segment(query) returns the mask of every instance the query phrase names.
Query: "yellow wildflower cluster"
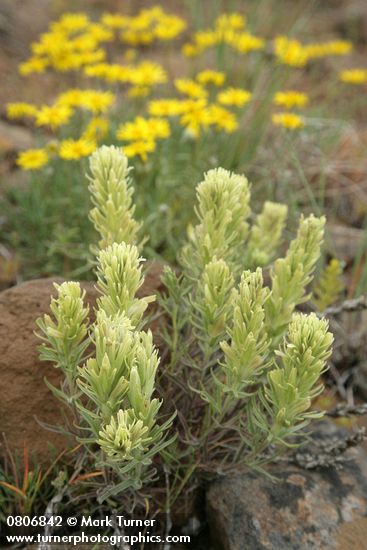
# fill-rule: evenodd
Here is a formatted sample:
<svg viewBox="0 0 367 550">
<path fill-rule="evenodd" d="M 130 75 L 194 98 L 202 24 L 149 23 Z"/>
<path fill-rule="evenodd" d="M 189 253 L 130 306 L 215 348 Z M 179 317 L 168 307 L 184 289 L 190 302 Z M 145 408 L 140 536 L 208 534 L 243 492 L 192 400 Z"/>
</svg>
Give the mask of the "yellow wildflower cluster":
<svg viewBox="0 0 367 550">
<path fill-rule="evenodd" d="M 85 13 L 66 13 L 57 21 L 52 23 L 47 31 L 41 35 L 38 41 L 32 44 L 32 56 L 19 66 L 20 74 L 25 75 L 32 73 L 42 73 L 49 68 L 59 71 L 77 70 L 104 62 L 107 56 L 106 52 L 102 45 L 115 40 L 115 32 L 117 28 L 121 40 L 134 46 L 151 43 L 155 40 L 167 41 L 175 38 L 183 31 L 186 25 L 183 19 L 175 15 L 166 14 L 159 6 L 151 9 L 141 10 L 136 17 L 122 16 L 118 14 L 104 14 L 99 22 L 92 22 Z"/>
<path fill-rule="evenodd" d="M 107 90 L 105 92 L 92 89 L 83 90 L 81 89 L 71 89 L 66 92 L 59 95 L 57 101 L 57 105 L 73 108 L 79 108 L 87 110 L 96 115 L 107 112 L 115 100 L 115 95 Z"/>
<path fill-rule="evenodd" d="M 90 21 L 86 14 L 82 13 L 65 14 L 57 21 L 52 23 L 49 30 L 41 35 L 39 41 L 32 44 L 31 48 L 33 56 L 25 62 L 21 64 L 19 69 L 21 74 L 26 75 L 34 72 L 43 73 L 48 67 L 58 71 L 66 71 L 78 69 L 84 65 L 102 61 L 105 57 L 105 51 L 100 47 L 101 43 L 113 40 L 113 33 L 101 24 Z"/>
<path fill-rule="evenodd" d="M 241 86 L 239 77 L 234 88 L 227 74 L 208 65 L 197 72 L 182 74 L 171 83 L 165 69 L 155 61 L 140 58 L 138 48 L 157 41 L 168 41 L 180 35 L 187 25 L 180 16 L 167 14 L 160 6 L 141 10 L 134 16 L 117 13 L 104 13 L 98 21 L 92 21 L 85 13 L 66 13 L 49 27 L 32 46 L 32 57 L 20 66 L 20 72 L 25 75 L 32 72 L 41 73 L 49 69 L 60 71 L 75 70 L 89 82 L 85 86 L 65 90 L 49 105 L 38 106 L 25 102 L 8 103 L 7 116 L 11 119 L 23 118 L 39 127 L 58 132 L 44 149 L 34 149 L 21 152 L 16 163 L 24 169 L 36 169 L 43 166 L 55 155 L 65 160 L 76 160 L 89 155 L 110 132 L 109 115 L 113 107 L 115 115 L 132 111 L 129 121 L 124 115 L 115 135 L 124 145 L 124 152 L 131 157 L 136 156 L 145 162 L 149 154 L 155 151 L 159 140 L 169 139 L 174 128 L 182 127 L 186 137 L 197 139 L 206 131 L 233 133 L 239 128 L 241 114 L 252 99 L 253 93 Z M 190 42 L 183 46 L 183 53 L 189 57 L 196 56 L 215 46 L 229 46 L 234 52 L 243 53 L 265 49 L 265 41 L 249 32 L 245 17 L 239 13 L 225 13 L 216 18 L 212 27 L 194 33 Z M 277 36 L 273 44 L 275 60 L 279 63 L 293 67 L 303 67 L 311 60 L 331 55 L 347 55 L 353 47 L 348 41 L 332 41 L 306 44 L 286 36 Z M 309 98 L 305 93 L 291 89 L 278 91 L 271 101 L 283 111 L 272 114 L 272 124 L 293 130 L 300 129 L 305 125 L 305 119 L 289 109 L 303 109 L 309 104 Z M 357 84 L 367 83 L 367 69 L 353 69 L 341 72 L 339 77 L 342 81 Z M 153 92 L 153 88 L 167 83 L 174 88 L 176 97 L 161 97 L 157 94 L 152 100 L 144 102 L 140 100 Z M 125 52 L 110 59 L 113 48 L 104 45 L 112 41 L 128 44 Z M 90 83 L 95 80 L 101 89 L 94 89 Z M 69 125 L 62 135 L 58 128 Z M 260 95 L 255 97 L 255 107 L 261 99 Z M 76 126 L 79 130 L 76 136 L 73 132 Z"/>
<path fill-rule="evenodd" d="M 331 55 L 346 55 L 350 53 L 352 49 L 352 44 L 348 41 L 331 41 L 323 43 L 314 43 L 306 45 L 302 44 L 300 41 L 283 36 L 278 36 L 274 42 L 274 53 L 279 62 L 294 67 L 303 67 L 312 59 L 324 57 Z"/>
<path fill-rule="evenodd" d="M 186 27 L 186 22 L 181 18 L 176 15 L 166 14 L 160 6 L 156 6 L 149 9 L 142 9 L 136 17 L 122 16 L 119 14 L 113 14 L 107 13 L 102 16 L 102 22 L 107 28 L 120 30 L 120 39 L 124 42 L 132 46 L 147 45 L 157 40 L 164 41 L 168 41 L 173 39 L 180 35 Z"/>
<path fill-rule="evenodd" d="M 356 68 L 358 69 L 351 69 L 340 72 L 339 76 L 341 81 L 346 83 L 355 84 L 362 84 L 367 83 L 367 69 L 362 69 Z"/>
<path fill-rule="evenodd" d="M 31 117 L 35 119 L 36 126 L 47 126 L 54 130 L 68 123 L 73 115 L 76 108 L 84 109 L 90 112 L 94 115 L 102 114 L 107 112 L 115 100 L 115 95 L 108 91 L 105 92 L 91 89 L 84 90 L 80 89 L 71 89 L 59 95 L 52 106 L 44 105 L 39 108 L 34 105 L 20 102 L 7 104 L 7 116 L 12 119 Z"/>
<path fill-rule="evenodd" d="M 129 84 L 137 88 L 147 88 L 149 89 L 158 84 L 166 83 L 167 79 L 167 75 L 162 66 L 157 63 L 149 61 L 145 61 L 135 65 L 125 65 L 102 63 L 96 64 L 91 66 L 85 67 L 84 72 L 85 76 L 98 78 L 110 83 L 117 82 Z"/>
<path fill-rule="evenodd" d="M 55 131 L 60 127 L 70 122 L 76 109 L 84 109 L 94 115 L 87 123 L 84 131 L 78 139 L 65 139 L 60 141 L 54 140 L 44 149 L 32 149 L 18 154 L 17 165 L 26 170 L 33 170 L 41 168 L 48 163 L 51 153 L 56 154 L 63 160 L 76 160 L 90 155 L 97 146 L 97 142 L 102 140 L 109 130 L 109 123 L 107 119 L 95 116 L 107 112 L 115 99 L 114 93 L 89 89 L 85 90 L 77 89 L 71 89 L 59 95 L 53 105 L 49 106 L 45 105 L 38 108 L 33 105 L 25 103 L 11 103 L 7 105 L 7 111 L 9 118 L 23 118 L 29 116 L 34 118 L 36 126 L 46 126 Z"/>
<path fill-rule="evenodd" d="M 251 51 L 262 50 L 265 45 L 264 40 L 251 34 L 245 30 L 246 24 L 245 18 L 239 13 L 221 14 L 216 20 L 213 28 L 196 32 L 193 36 L 192 41 L 184 45 L 182 51 L 185 56 L 190 57 L 194 57 L 200 55 L 208 49 L 219 44 L 224 44 L 228 45 L 238 52 L 243 54 Z"/>
<path fill-rule="evenodd" d="M 168 121 L 162 118 L 144 118 L 140 116 L 131 121 L 120 125 L 117 131 L 116 136 L 119 140 L 129 142 L 131 143 L 123 148 L 125 153 L 128 157 L 139 155 L 143 161 L 147 161 L 147 153 L 154 151 L 156 147 L 156 139 L 167 139 L 170 135 L 170 127 Z"/>
<path fill-rule="evenodd" d="M 230 111 L 218 104 L 214 103 L 208 103 L 206 99 L 188 99 L 184 100 L 170 99 L 164 99 L 162 100 L 153 100 L 148 105 L 148 112 L 153 116 L 179 117 L 179 124 L 184 127 L 190 136 L 196 138 L 200 136 L 201 132 L 206 130 L 210 127 L 214 127 L 214 129 L 228 133 L 234 132 L 238 127 L 238 122 L 236 116 Z"/>
<path fill-rule="evenodd" d="M 96 139 L 84 135 L 78 139 L 67 139 L 60 142 L 52 142 L 45 148 L 41 149 L 30 149 L 19 153 L 16 162 L 18 166 L 25 170 L 36 170 L 43 167 L 49 162 L 51 153 L 56 154 L 63 160 L 78 160 L 83 157 L 89 156 L 97 147 Z"/>
</svg>

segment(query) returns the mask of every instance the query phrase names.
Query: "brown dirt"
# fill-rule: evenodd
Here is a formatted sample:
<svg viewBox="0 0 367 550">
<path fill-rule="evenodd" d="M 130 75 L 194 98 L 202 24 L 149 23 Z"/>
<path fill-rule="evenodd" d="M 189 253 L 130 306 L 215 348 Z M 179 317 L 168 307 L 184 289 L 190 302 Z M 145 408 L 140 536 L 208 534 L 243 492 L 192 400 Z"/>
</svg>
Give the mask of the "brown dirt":
<svg viewBox="0 0 367 550">
<path fill-rule="evenodd" d="M 49 311 L 50 295 L 55 293 L 53 282 L 62 282 L 62 279 L 37 279 L 14 287 L 0 293 L 0 422 L 0 433 L 4 433 L 8 445 L 12 452 L 16 450 L 22 451 L 24 443 L 30 452 L 35 454 L 40 462 L 46 462 L 50 457 L 49 443 L 58 451 L 65 447 L 66 441 L 63 436 L 47 430 L 39 424 L 39 421 L 54 425 L 62 424 L 63 420 L 59 403 L 44 383 L 44 376 L 53 384 L 58 386 L 61 378 L 59 373 L 52 365 L 39 361 L 37 347 L 40 342 L 34 333 L 36 319 Z M 150 263 L 145 284 L 139 292 L 140 296 L 154 294 L 160 286 L 161 264 Z M 97 293 L 92 283 L 82 283 L 82 288 L 86 289 L 86 299 L 92 309 L 95 304 Z M 4 449 L 4 442 L 0 441 L 0 454 Z M 153 331 L 155 325 L 151 324 Z"/>
</svg>

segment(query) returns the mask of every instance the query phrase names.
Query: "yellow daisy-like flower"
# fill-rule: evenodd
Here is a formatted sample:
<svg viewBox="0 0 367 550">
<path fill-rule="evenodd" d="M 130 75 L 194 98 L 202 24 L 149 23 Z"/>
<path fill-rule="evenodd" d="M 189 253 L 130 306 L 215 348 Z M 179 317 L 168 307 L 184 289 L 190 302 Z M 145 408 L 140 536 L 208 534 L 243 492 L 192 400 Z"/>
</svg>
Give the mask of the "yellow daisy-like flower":
<svg viewBox="0 0 367 550">
<path fill-rule="evenodd" d="M 208 108 L 205 100 L 189 100 L 183 103 L 183 113 L 179 121 L 181 125 L 185 127 L 188 134 L 192 137 L 196 138 L 200 136 L 202 130 L 204 130 L 212 123 L 212 115 Z"/>
<path fill-rule="evenodd" d="M 246 32 L 234 36 L 229 39 L 229 43 L 232 47 L 240 52 L 240 53 L 245 54 L 249 52 L 260 50 L 264 49 L 265 45 L 265 41 L 263 39 Z"/>
<path fill-rule="evenodd" d="M 196 79 L 199 83 L 203 85 L 212 84 L 216 86 L 221 86 L 224 82 L 226 77 L 225 73 L 217 71 L 211 70 L 203 70 L 197 74 Z"/>
<path fill-rule="evenodd" d="M 209 106 L 208 111 L 210 120 L 210 124 L 215 126 L 218 131 L 222 130 L 228 133 L 232 133 L 238 129 L 238 123 L 236 118 L 234 114 L 228 110 L 224 108 L 219 105 L 213 105 Z"/>
<path fill-rule="evenodd" d="M 81 106 L 91 111 L 92 113 L 97 114 L 105 113 L 109 108 L 115 100 L 115 95 L 112 93 L 107 91 L 105 92 L 100 92 L 96 90 L 90 90 L 85 92 L 83 98 Z"/>
<path fill-rule="evenodd" d="M 77 13 L 73 13 L 69 12 L 71 13 L 66 13 L 62 15 L 62 16 L 56 24 L 58 28 L 64 30 L 69 33 L 79 31 L 86 28 L 90 21 L 86 14 L 82 12 Z"/>
<path fill-rule="evenodd" d="M 145 61 L 133 67 L 133 69 L 129 68 L 128 81 L 132 84 L 136 86 L 147 86 L 151 87 L 157 84 L 161 84 L 167 82 L 167 75 L 165 71 L 162 66 L 156 63 L 148 61 Z"/>
<path fill-rule="evenodd" d="M 69 122 L 70 119 L 73 113 L 73 111 L 69 106 L 56 104 L 50 107 L 46 106 L 37 111 L 36 116 L 36 126 L 50 126 L 53 130 Z"/>
<path fill-rule="evenodd" d="M 339 73 L 339 77 L 342 82 L 353 84 L 363 84 L 367 82 L 367 69 L 363 69 L 357 68 L 358 69 L 353 69 L 345 70 Z"/>
<path fill-rule="evenodd" d="M 16 163 L 18 166 L 25 170 L 34 170 L 38 169 L 42 167 L 48 163 L 49 157 L 45 149 L 30 149 L 20 153 L 17 158 Z"/>
<path fill-rule="evenodd" d="M 251 93 L 246 90 L 238 88 L 229 88 L 224 90 L 218 94 L 217 98 L 218 102 L 224 105 L 231 105 L 239 107 L 243 106 L 250 101 L 251 97 Z"/>
<path fill-rule="evenodd" d="M 219 16 L 216 20 L 215 25 L 217 29 L 227 29 L 229 28 L 235 30 L 239 30 L 244 28 L 246 24 L 246 20 L 243 15 L 237 12 L 232 12 L 234 13 L 223 14 Z"/>
<path fill-rule="evenodd" d="M 61 105 L 65 105 L 69 107 L 82 107 L 86 91 L 82 89 L 74 88 L 76 89 L 70 89 L 60 94 L 57 99 L 56 104 Z"/>
<path fill-rule="evenodd" d="M 291 40 L 285 36 L 279 36 L 275 39 L 274 46 L 275 54 L 280 62 L 287 65 L 295 67 L 301 67 L 305 66 L 309 58 L 307 51 L 303 45 L 299 41 L 295 40 Z"/>
<path fill-rule="evenodd" d="M 32 73 L 37 73 L 39 74 L 44 73 L 49 63 L 48 59 L 37 57 L 33 57 L 19 65 L 19 72 L 22 76 L 26 76 Z"/>
<path fill-rule="evenodd" d="M 272 119 L 273 125 L 280 126 L 289 129 L 293 130 L 298 129 L 304 127 L 304 122 L 303 118 L 296 114 L 284 112 L 285 113 L 279 113 L 273 114 Z"/>
<path fill-rule="evenodd" d="M 156 143 L 153 141 L 146 141 L 142 140 L 140 141 L 133 142 L 123 147 L 123 151 L 127 157 L 139 156 L 143 162 L 147 162 L 148 154 L 152 152 L 156 149 Z"/>
<path fill-rule="evenodd" d="M 308 104 L 309 100 L 308 96 L 304 93 L 293 90 L 289 90 L 285 91 L 280 91 L 275 94 L 273 102 L 277 105 L 287 108 L 297 107 L 301 108 L 306 106 Z"/>
<path fill-rule="evenodd" d="M 186 27 L 186 22 L 181 18 L 177 16 L 166 16 L 168 15 L 161 17 L 160 15 L 158 24 L 154 27 L 154 34 L 157 39 L 162 41 L 166 41 L 171 40 L 177 37 Z"/>
<path fill-rule="evenodd" d="M 208 94 L 204 87 L 199 84 L 193 80 L 187 79 L 176 79 L 174 82 L 176 89 L 181 93 L 190 97 L 194 99 L 201 99 L 206 98 Z"/>
<path fill-rule="evenodd" d="M 181 114 L 185 109 L 185 102 L 175 99 L 157 99 L 149 102 L 148 107 L 148 111 L 150 115 L 155 116 L 162 117 L 177 116 Z"/>
<path fill-rule="evenodd" d="M 9 119 L 14 119 L 26 117 L 34 117 L 37 112 L 37 106 L 24 102 L 17 102 L 15 103 L 8 103 L 6 107 L 7 109 L 7 115 Z"/>
<path fill-rule="evenodd" d="M 84 139 L 86 138 L 81 138 L 77 140 L 70 139 L 62 141 L 60 145 L 59 154 L 60 158 L 67 160 L 78 160 L 83 157 L 88 156 L 93 153 L 97 146 L 95 141 Z"/>
<path fill-rule="evenodd" d="M 340 41 L 332 41 L 321 43 L 310 44 L 304 47 L 307 54 L 309 58 L 319 58 L 327 56 L 336 55 L 340 56 L 349 54 L 352 51 L 353 47 L 352 43 L 349 41 L 338 40 Z"/>
<path fill-rule="evenodd" d="M 130 19 L 128 16 L 124 16 L 117 13 L 104 13 L 102 16 L 102 23 L 106 26 L 115 29 L 121 29 L 125 27 L 129 24 Z"/>
<path fill-rule="evenodd" d="M 118 129 L 116 134 L 117 138 L 123 141 L 141 142 L 146 141 L 150 142 L 156 139 L 164 139 L 170 137 L 170 127 L 167 120 L 160 118 L 150 118 L 136 117 L 134 120 L 121 125 Z"/>
</svg>

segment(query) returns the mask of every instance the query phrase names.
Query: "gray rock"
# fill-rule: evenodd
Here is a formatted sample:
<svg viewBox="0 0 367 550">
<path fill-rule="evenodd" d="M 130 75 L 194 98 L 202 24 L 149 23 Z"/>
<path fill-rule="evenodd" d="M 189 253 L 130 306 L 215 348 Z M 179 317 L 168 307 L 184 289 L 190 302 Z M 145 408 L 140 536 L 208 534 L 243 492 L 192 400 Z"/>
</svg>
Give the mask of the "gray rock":
<svg viewBox="0 0 367 550">
<path fill-rule="evenodd" d="M 279 482 L 273 482 L 265 477 L 252 473 L 229 479 L 223 479 L 212 484 L 207 494 L 207 513 L 212 542 L 218 550 L 328 550 L 365 549 L 367 537 L 367 454 L 363 449 L 357 448 L 348 451 L 349 457 L 341 470 L 331 467 L 318 470 L 304 470 L 289 464 L 283 464 L 272 467 L 271 473 L 278 478 Z M 331 432 L 335 431 L 332 423 Z"/>
</svg>

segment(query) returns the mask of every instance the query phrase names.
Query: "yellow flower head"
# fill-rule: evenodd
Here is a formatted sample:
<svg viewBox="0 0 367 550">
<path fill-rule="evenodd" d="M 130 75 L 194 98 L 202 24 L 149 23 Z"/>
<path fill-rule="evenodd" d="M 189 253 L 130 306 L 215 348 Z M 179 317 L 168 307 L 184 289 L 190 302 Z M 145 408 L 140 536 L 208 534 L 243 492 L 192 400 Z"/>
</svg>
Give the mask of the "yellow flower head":
<svg viewBox="0 0 367 550">
<path fill-rule="evenodd" d="M 79 31 L 86 28 L 89 23 L 89 19 L 85 13 L 66 13 L 54 24 L 54 28 L 60 29 L 69 33 Z"/>
<path fill-rule="evenodd" d="M 210 30 L 202 30 L 204 31 L 199 31 L 194 34 L 194 42 L 199 51 L 202 52 L 218 43 L 218 35 L 216 31 Z"/>
<path fill-rule="evenodd" d="M 224 83 L 226 76 L 223 72 L 216 71 L 212 70 L 203 70 L 196 75 L 196 79 L 199 83 L 203 85 L 212 84 L 216 86 L 220 86 Z"/>
<path fill-rule="evenodd" d="M 298 129 L 304 127 L 304 122 L 303 118 L 296 114 L 292 113 L 282 112 L 284 113 L 277 113 L 272 115 L 272 121 L 274 125 L 283 127 L 289 129 L 293 130 Z"/>
<path fill-rule="evenodd" d="M 262 50 L 265 46 L 265 42 L 264 40 L 249 33 L 245 32 L 240 34 L 233 37 L 229 42 L 232 47 L 241 53 L 245 54 L 252 51 Z"/>
<path fill-rule="evenodd" d="M 123 151 L 127 157 L 139 156 L 143 162 L 147 162 L 147 154 L 153 152 L 156 148 L 156 143 L 151 140 L 146 141 L 144 140 L 133 142 L 123 147 Z"/>
<path fill-rule="evenodd" d="M 315 58 L 319 58 L 327 56 L 336 55 L 340 56 L 349 54 L 352 50 L 353 46 L 351 42 L 345 41 L 339 40 L 341 41 L 331 41 L 323 43 L 310 44 L 304 47 L 307 54 L 310 59 Z"/>
<path fill-rule="evenodd" d="M 80 158 L 88 156 L 93 153 L 97 146 L 95 141 L 91 141 L 84 138 L 81 138 L 77 140 L 70 139 L 62 141 L 60 145 L 59 154 L 60 158 L 67 160 L 79 160 Z"/>
<path fill-rule="evenodd" d="M 91 36 L 97 43 L 104 42 L 109 42 L 113 40 L 114 38 L 114 34 L 112 31 L 101 24 L 97 23 L 93 23 L 88 26 L 88 27 L 87 31 L 89 36 Z"/>
<path fill-rule="evenodd" d="M 48 59 L 37 57 L 33 57 L 25 62 L 19 65 L 19 72 L 22 76 L 26 76 L 33 73 L 44 73 L 49 63 Z"/>
<path fill-rule="evenodd" d="M 218 29 L 225 29 L 240 30 L 244 28 L 246 24 L 246 19 L 239 13 L 233 12 L 235 13 L 223 14 L 216 19 L 215 26 Z"/>
<path fill-rule="evenodd" d="M 144 87 L 146 86 L 151 87 L 157 84 L 165 83 L 167 80 L 167 75 L 162 66 L 156 63 L 148 61 L 145 61 L 134 67 L 130 69 L 128 76 L 128 81 L 132 84 L 136 86 L 140 86 Z"/>
<path fill-rule="evenodd" d="M 47 153 L 45 149 L 30 149 L 19 154 L 16 161 L 16 164 L 25 170 L 35 170 L 40 168 L 47 164 L 49 158 Z"/>
<path fill-rule="evenodd" d="M 113 29 L 121 29 L 127 27 L 129 23 L 130 19 L 128 16 L 124 16 L 117 13 L 104 13 L 101 20 L 104 25 Z"/>
<path fill-rule="evenodd" d="M 274 47 L 275 45 L 275 54 L 281 63 L 295 67 L 301 67 L 305 66 L 308 60 L 308 55 L 307 51 L 303 45 L 299 41 L 295 40 L 291 40 L 284 36 L 280 36 L 275 39 Z"/>
<path fill-rule="evenodd" d="M 355 84 L 363 84 L 367 82 L 367 69 L 362 69 L 358 68 L 356 69 L 351 69 L 340 72 L 339 76 L 341 81 L 346 83 Z"/>
<path fill-rule="evenodd" d="M 246 90 L 238 88 L 229 88 L 224 90 L 218 94 L 217 98 L 218 102 L 224 105 L 231 105 L 239 107 L 243 106 L 250 101 L 251 97 L 251 93 Z"/>
<path fill-rule="evenodd" d="M 184 20 L 177 16 L 169 16 L 165 15 L 160 17 L 158 24 L 154 27 L 154 35 L 158 40 L 165 41 L 171 40 L 177 37 L 186 28 L 186 24 Z"/>
<path fill-rule="evenodd" d="M 111 92 L 107 91 L 103 92 L 95 90 L 89 90 L 84 93 L 83 98 L 81 106 L 85 108 L 95 114 L 105 113 L 109 108 L 115 100 L 115 95 Z"/>
<path fill-rule="evenodd" d="M 196 99 L 202 99 L 207 97 L 207 92 L 204 87 L 199 84 L 193 80 L 187 79 L 176 79 L 174 82 L 176 89 L 181 93 L 191 98 Z"/>
<path fill-rule="evenodd" d="M 15 103 L 8 103 L 6 107 L 7 109 L 7 115 L 9 119 L 16 119 L 26 117 L 34 117 L 37 112 L 37 106 L 24 102 L 17 102 Z"/>
<path fill-rule="evenodd" d="M 98 63 L 98 64 L 85 67 L 84 70 L 84 74 L 89 77 L 94 77 L 103 79 L 109 82 L 129 82 L 131 76 L 132 70 L 130 67 L 123 65 L 103 63 Z"/>
<path fill-rule="evenodd" d="M 44 106 L 39 109 L 36 114 L 36 126 L 50 126 L 53 130 L 69 122 L 70 119 L 73 113 L 73 111 L 69 106 L 56 104 L 50 107 Z"/>
<path fill-rule="evenodd" d="M 205 100 L 188 100 L 181 103 L 182 113 L 183 113 L 179 121 L 181 125 L 185 127 L 188 134 L 192 137 L 197 138 L 201 133 L 201 131 L 206 129 L 211 124 L 211 114 L 207 107 L 207 104 Z"/>
<path fill-rule="evenodd" d="M 160 118 L 150 118 L 136 117 L 134 120 L 121 125 L 118 129 L 116 134 L 117 138 L 123 141 L 131 141 L 135 142 L 148 141 L 155 141 L 155 139 L 164 139 L 170 137 L 170 127 L 167 120 Z"/>
<path fill-rule="evenodd" d="M 148 105 L 148 111 L 150 115 L 154 116 L 163 117 L 176 116 L 181 115 L 185 107 L 183 103 L 186 103 L 176 99 L 161 99 L 150 101 Z"/>
<path fill-rule="evenodd" d="M 300 108 L 304 107 L 308 104 L 309 100 L 308 96 L 304 93 L 292 90 L 282 91 L 276 93 L 274 97 L 274 104 L 287 108 L 299 107 Z"/>
<path fill-rule="evenodd" d="M 142 9 L 135 17 L 131 17 L 126 20 L 125 24 L 118 20 L 113 20 L 111 15 L 104 17 L 104 21 L 110 26 L 123 29 L 120 35 L 121 40 L 133 46 L 146 45 L 151 43 L 156 40 L 168 41 L 174 39 L 183 31 L 186 26 L 185 20 L 176 15 L 167 14 L 158 6 L 148 9 Z"/>
<path fill-rule="evenodd" d="M 222 130 L 228 133 L 232 133 L 238 129 L 238 123 L 236 118 L 234 114 L 228 110 L 218 105 L 212 104 L 208 109 L 209 116 L 210 120 L 210 124 L 215 126 L 218 131 Z"/>
</svg>

